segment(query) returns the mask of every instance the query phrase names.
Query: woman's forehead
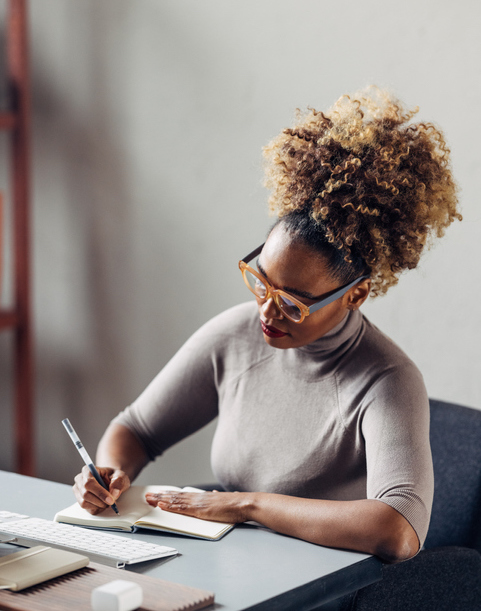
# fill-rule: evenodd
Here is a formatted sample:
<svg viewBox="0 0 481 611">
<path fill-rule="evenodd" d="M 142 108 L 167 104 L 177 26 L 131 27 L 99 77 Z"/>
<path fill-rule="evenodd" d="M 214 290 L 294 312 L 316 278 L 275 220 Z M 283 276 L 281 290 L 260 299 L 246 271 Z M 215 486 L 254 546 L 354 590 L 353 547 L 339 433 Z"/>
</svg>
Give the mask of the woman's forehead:
<svg viewBox="0 0 481 611">
<path fill-rule="evenodd" d="M 293 234 L 287 231 L 278 225 L 271 232 L 259 257 L 259 263 L 268 280 L 277 288 L 290 292 L 300 292 L 314 296 L 321 295 L 337 287 L 337 283 L 330 277 L 326 259 L 319 253 L 307 245 Z"/>
</svg>

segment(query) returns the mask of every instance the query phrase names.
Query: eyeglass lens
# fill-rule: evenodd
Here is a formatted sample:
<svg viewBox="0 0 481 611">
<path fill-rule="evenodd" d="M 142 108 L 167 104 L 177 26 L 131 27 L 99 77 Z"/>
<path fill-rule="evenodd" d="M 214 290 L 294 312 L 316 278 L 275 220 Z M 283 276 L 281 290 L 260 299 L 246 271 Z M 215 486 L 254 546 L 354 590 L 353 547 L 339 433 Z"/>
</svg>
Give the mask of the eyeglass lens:
<svg viewBox="0 0 481 611">
<path fill-rule="evenodd" d="M 302 314 L 298 306 L 284 296 L 277 294 L 275 300 L 277 305 L 287 317 L 294 321 L 301 320 Z M 266 297 L 267 289 L 264 283 L 256 276 L 247 270 L 245 270 L 244 274 L 247 281 L 252 292 L 260 298 L 262 299 Z"/>
<path fill-rule="evenodd" d="M 257 295 L 258 297 L 263 298 L 266 296 L 267 291 L 266 287 L 262 281 L 256 276 L 246 269 L 244 272 L 244 276 L 246 279 L 253 293 Z"/>
</svg>

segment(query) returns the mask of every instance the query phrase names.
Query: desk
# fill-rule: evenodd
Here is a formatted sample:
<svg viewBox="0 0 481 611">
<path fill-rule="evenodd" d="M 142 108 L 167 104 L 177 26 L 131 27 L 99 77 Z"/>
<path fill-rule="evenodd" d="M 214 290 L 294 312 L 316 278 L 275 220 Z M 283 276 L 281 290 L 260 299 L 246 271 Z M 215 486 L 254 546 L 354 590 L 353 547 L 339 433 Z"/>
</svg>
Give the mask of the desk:
<svg viewBox="0 0 481 611">
<path fill-rule="evenodd" d="M 128 569 L 151 576 L 215 592 L 217 604 L 208 608 L 226 611 L 281 611 L 285 610 L 310 611 L 329 601 L 381 579 L 381 563 L 377 558 L 364 554 L 326 548 L 272 532 L 266 529 L 240 524 L 222 539 L 216 542 L 149 532 L 122 535 L 175 547 L 182 555 L 163 562 L 152 561 Z M 71 486 L 0 471 L 0 509 L 52 520 L 56 511 L 69 505 L 74 501 Z"/>
</svg>

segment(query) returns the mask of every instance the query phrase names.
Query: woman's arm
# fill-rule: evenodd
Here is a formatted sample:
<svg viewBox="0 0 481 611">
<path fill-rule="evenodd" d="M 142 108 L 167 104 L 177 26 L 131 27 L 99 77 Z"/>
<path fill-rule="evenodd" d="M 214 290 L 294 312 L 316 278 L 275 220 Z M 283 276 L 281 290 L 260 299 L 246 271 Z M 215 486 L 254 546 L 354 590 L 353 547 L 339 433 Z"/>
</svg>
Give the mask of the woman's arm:
<svg viewBox="0 0 481 611">
<path fill-rule="evenodd" d="M 109 488 L 108 492 L 99 486 L 86 467 L 75 479 L 74 492 L 80 505 L 94 515 L 104 510 L 129 488 L 130 483 L 153 457 L 161 454 L 169 447 L 203 427 L 217 416 L 218 398 L 214 378 L 213 359 L 217 348 L 219 334 L 218 325 L 215 320 L 208 323 L 192 336 L 159 373 L 133 404 L 116 417 L 108 427 L 99 444 L 96 459 L 98 471 Z"/>
<path fill-rule="evenodd" d="M 148 462 L 148 457 L 144 448 L 135 435 L 127 427 L 112 422 L 106 430 L 98 446 L 96 460 L 97 469 L 107 486 L 108 491 L 100 486 L 90 472 L 88 467 L 84 467 L 81 473 L 76 476 L 73 488 L 78 504 L 92 514 L 99 513 L 111 505 L 130 487 L 130 483 L 138 474 Z"/>
<path fill-rule="evenodd" d="M 316 544 L 360 551 L 376 555 L 388 562 L 398 562 L 409 558 L 416 554 L 419 548 L 419 540 L 413 528 L 403 516 L 390 506 L 378 500 L 332 501 L 300 498 L 268 493 L 215 493 L 168 493 L 147 495 L 147 501 L 152 505 L 158 505 L 162 509 L 206 519 L 236 523 L 254 520 L 278 532 L 302 539 Z"/>
<path fill-rule="evenodd" d="M 98 445 L 96 457 L 96 464 L 103 466 L 107 466 L 127 474 L 132 482 L 149 461 L 144 447 L 135 435 L 126 427 L 120 424 L 115 423 L 111 423 L 105 432 Z"/>
<path fill-rule="evenodd" d="M 254 494 L 254 505 L 249 519 L 257 521 L 279 532 L 322 545 L 356 550 L 374 554 L 389 562 L 405 560 L 416 554 L 419 547 L 418 537 L 409 522 L 397 511 L 382 501 L 367 499 L 351 501 L 331 501 L 299 498 L 273 494 L 260 494 L 258 498 Z"/>
</svg>

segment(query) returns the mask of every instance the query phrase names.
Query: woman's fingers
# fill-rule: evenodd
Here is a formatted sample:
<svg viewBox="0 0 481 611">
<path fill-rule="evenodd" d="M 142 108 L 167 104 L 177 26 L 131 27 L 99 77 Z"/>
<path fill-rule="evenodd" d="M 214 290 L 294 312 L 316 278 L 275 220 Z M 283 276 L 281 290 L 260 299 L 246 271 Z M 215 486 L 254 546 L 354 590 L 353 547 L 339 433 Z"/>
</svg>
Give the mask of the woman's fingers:
<svg viewBox="0 0 481 611">
<path fill-rule="evenodd" d="M 176 512 L 203 519 L 225 522 L 239 523 L 249 519 L 246 515 L 246 509 L 248 505 L 246 493 L 212 492 L 195 493 L 181 492 L 166 492 L 162 493 L 147 493 L 145 498 L 150 505 L 155 506 L 167 511 Z"/>
<path fill-rule="evenodd" d="M 123 471 L 102 467 L 97 468 L 98 472 L 108 489 L 104 489 L 95 479 L 86 465 L 79 474 L 75 478 L 75 482 L 73 488 L 74 494 L 79 505 L 93 515 L 100 513 L 113 504 L 121 495 L 126 490 L 130 487 L 130 479 Z"/>
<path fill-rule="evenodd" d="M 115 470 L 110 479 L 109 490 L 111 497 L 116 501 L 130 486 L 130 479 L 128 475 L 124 472 L 120 470 Z"/>
</svg>

